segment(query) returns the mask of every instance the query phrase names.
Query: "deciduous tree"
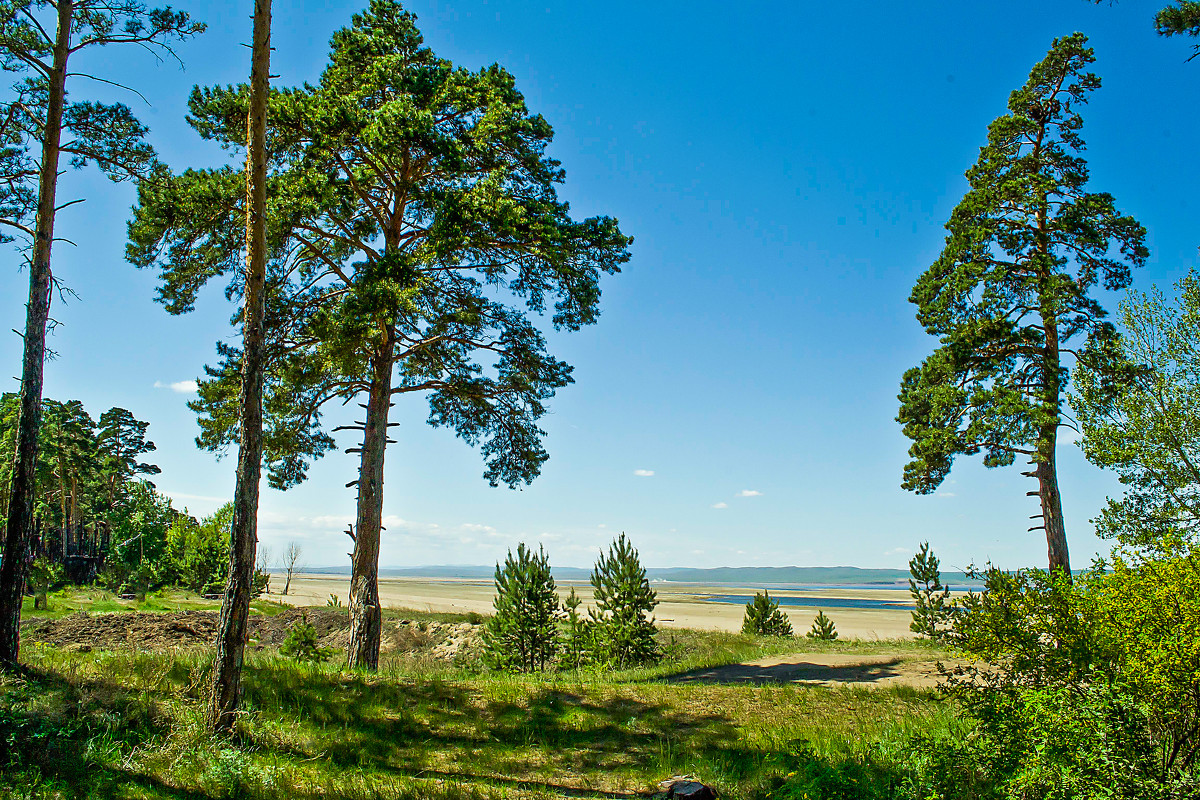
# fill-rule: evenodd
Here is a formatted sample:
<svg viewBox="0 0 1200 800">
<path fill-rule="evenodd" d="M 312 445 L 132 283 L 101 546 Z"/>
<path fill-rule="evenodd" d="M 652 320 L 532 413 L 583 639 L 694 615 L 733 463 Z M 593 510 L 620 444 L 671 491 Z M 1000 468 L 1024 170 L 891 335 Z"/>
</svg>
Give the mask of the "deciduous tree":
<svg viewBox="0 0 1200 800">
<path fill-rule="evenodd" d="M 1098 283 L 1113 291 L 1129 286 L 1132 268 L 1145 263 L 1145 228 L 1117 210 L 1112 195 L 1088 191 L 1080 109 L 1101 80 L 1086 70 L 1095 58 L 1082 33 L 1056 39 L 1046 57 L 1032 69 L 1026 85 L 1009 96 L 1009 113 L 993 121 L 977 162 L 967 173 L 970 188 L 947 222 L 949 234 L 939 259 L 919 278 L 910 298 L 925 329 L 939 338 L 939 346 L 921 365 L 904 373 L 898 419 L 912 443 L 902 486 L 919 493 L 932 493 L 945 479 L 956 456 L 982 454 L 985 467 L 1007 466 L 1019 456 L 1030 460 L 1041 506 L 1037 528 L 1045 528 L 1050 569 L 1070 571 L 1056 463 L 1056 446 L 1070 359 L 1086 360 L 1098 370 L 1110 370 L 1114 329 L 1091 293 Z"/>
<path fill-rule="evenodd" d="M 1129 367 L 1117 381 L 1107 373 L 1082 363 L 1075 373 L 1075 392 L 1070 399 L 1084 434 L 1080 444 L 1087 459 L 1100 467 L 1114 470 L 1125 488 L 1123 497 L 1108 500 L 1095 524 L 1098 534 L 1135 548 L 1173 554 L 1200 541 L 1200 278 L 1194 271 L 1178 283 L 1178 298 L 1169 299 L 1157 288 L 1147 293 L 1131 293 L 1121 305 L 1120 355 Z"/>
</svg>

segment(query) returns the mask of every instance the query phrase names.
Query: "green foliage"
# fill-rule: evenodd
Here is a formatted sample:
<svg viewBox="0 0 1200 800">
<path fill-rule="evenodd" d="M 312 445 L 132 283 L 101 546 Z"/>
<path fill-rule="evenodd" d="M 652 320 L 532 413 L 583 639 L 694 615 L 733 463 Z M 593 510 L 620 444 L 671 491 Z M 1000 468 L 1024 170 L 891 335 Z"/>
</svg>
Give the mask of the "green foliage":
<svg viewBox="0 0 1200 800">
<path fill-rule="evenodd" d="M 178 518 L 167 531 L 167 545 L 164 569 L 167 582 L 179 585 L 199 594 L 219 593 L 223 590 L 228 572 L 233 510 L 233 503 L 227 503 L 211 516 L 204 518 L 199 524 L 187 517 Z"/>
<path fill-rule="evenodd" d="M 1119 213 L 1111 195 L 1089 191 L 1080 110 L 1101 80 L 1086 70 L 1095 58 L 1082 33 L 1056 39 L 1046 57 L 1034 67 L 1025 86 L 1010 95 L 1007 114 L 990 124 L 987 142 L 967 176 L 970 188 L 950 216 L 945 247 L 936 262 L 918 279 L 910 298 L 925 331 L 940 338 L 937 350 L 902 378 L 898 419 L 911 443 L 902 486 L 922 494 L 934 492 L 947 476 L 956 456 L 981 454 L 986 467 L 1010 466 L 1019 455 L 1047 468 L 1055 487 L 1042 501 L 1056 506 L 1055 444 L 1069 372 L 1061 352 L 1069 347 L 1099 371 L 1112 371 L 1111 347 L 1115 332 L 1091 292 L 1099 284 L 1113 291 L 1129 286 L 1132 269 L 1146 262 L 1145 229 L 1131 217 Z M 1043 508 L 1057 535 L 1062 535 L 1061 508 Z"/>
<path fill-rule="evenodd" d="M 338 595 L 330 593 L 329 597 L 326 602 L 326 607 L 336 607 L 334 608 L 342 607 L 342 603 Z"/>
<path fill-rule="evenodd" d="M 742 628 L 743 633 L 754 635 L 790 637 L 794 635 L 792 626 L 788 617 L 780 608 L 778 601 L 771 600 L 768 591 L 756 592 L 753 600 L 747 603 Z"/>
<path fill-rule="evenodd" d="M 587 665 L 595 645 L 595 633 L 591 621 L 578 611 L 582 602 L 573 586 L 563 604 L 565 612 L 564 628 L 560 650 L 560 665 L 567 669 L 577 669 Z"/>
<path fill-rule="evenodd" d="M 334 446 L 320 425 L 323 404 L 363 392 L 371 380 L 385 380 L 392 394 L 414 393 L 429 398 L 429 423 L 451 429 L 468 444 L 481 446 L 489 482 L 513 486 L 533 480 L 546 458 L 537 424 L 554 392 L 572 382 L 570 366 L 550 355 L 544 336 L 528 318 L 553 306 L 551 325 L 573 331 L 598 319 L 601 275 L 619 272 L 631 241 L 608 216 L 575 221 L 555 188 L 565 177 L 559 164 L 545 154 L 553 132 L 542 116 L 530 112 L 510 73 L 495 65 L 476 71 L 457 68 L 425 47 L 413 16 L 393 1 L 376 0 L 333 36 L 328 64 L 316 84 L 273 92 L 268 238 L 271 253 L 267 321 L 270 361 L 265 392 L 266 457 L 272 486 L 287 487 L 304 479 L 308 463 Z M 231 277 L 230 293 L 240 294 L 242 195 L 241 166 L 158 175 L 140 184 L 127 257 L 140 267 L 158 266 L 163 277 L 160 299 L 173 314 L 190 310 L 203 284 L 221 274 Z M 241 351 L 223 345 L 193 407 L 200 414 L 201 446 L 218 450 L 237 439 L 235 407 Z M 247 87 L 198 88 L 189 99 L 189 121 L 201 136 L 236 150 L 244 147 Z"/>
<path fill-rule="evenodd" d="M 496 564 L 494 613 L 485 623 L 482 635 L 485 661 L 491 669 L 516 672 L 531 672 L 545 670 L 553 661 L 558 647 L 557 620 L 559 613 L 559 602 L 547 554 L 540 546 L 536 554 L 520 542 L 515 557 L 510 550 L 502 567 Z"/>
<path fill-rule="evenodd" d="M 1195 0 L 1175 0 L 1172 4 L 1162 9 L 1156 13 L 1154 21 L 1156 29 L 1160 35 L 1167 36 L 1185 35 L 1194 38 L 1200 37 L 1200 3 Z M 1200 43 L 1196 47 L 1196 54 L 1200 54 Z"/>
<path fill-rule="evenodd" d="M 64 578 L 64 570 L 61 564 L 52 562 L 43 557 L 34 559 L 30 565 L 27 574 L 27 590 L 35 596 L 35 609 L 49 610 L 48 598 L 49 592 L 62 582 Z"/>
<path fill-rule="evenodd" d="M 1080 444 L 1088 460 L 1100 467 L 1115 470 L 1126 490 L 1120 499 L 1109 499 L 1096 522 L 1097 533 L 1128 546 L 1174 554 L 1196 542 L 1200 527 L 1200 475 L 1196 450 L 1200 447 L 1200 293 L 1200 278 L 1193 270 L 1177 284 L 1178 298 L 1170 301 L 1156 288 L 1147 293 L 1131 292 L 1121 306 L 1121 336 L 1115 347 L 1116 357 L 1127 365 L 1121 380 L 1113 380 L 1109 374 L 1082 363 L 1074 374 L 1077 393 L 1070 398 L 1084 435 Z"/>
<path fill-rule="evenodd" d="M 622 532 L 606 552 L 602 552 L 594 567 L 590 580 L 594 592 L 595 608 L 590 611 L 595 643 L 593 657 L 596 662 L 620 668 L 657 661 L 660 654 L 655 638 L 653 610 L 658 604 L 656 593 L 651 589 L 637 552 Z"/>
<path fill-rule="evenodd" d="M 307 616 L 302 613 L 301 620 L 291 626 L 285 639 L 280 648 L 281 655 L 299 662 L 320 663 L 328 661 L 336 652 L 335 648 L 320 647 L 318 636 L 315 627 L 307 621 Z"/>
<path fill-rule="evenodd" d="M 919 636 L 934 639 L 939 638 L 945 631 L 951 619 L 952 609 L 946 603 L 951 591 L 940 584 L 939 560 L 930 549 L 928 542 L 924 542 L 909 564 L 910 575 L 909 584 L 910 593 L 915 604 L 910 629 Z"/>
<path fill-rule="evenodd" d="M 1192 555 L 1135 560 L 1119 555 L 1106 573 L 1100 566 L 1072 581 L 1064 574 L 1030 570 L 1007 573 L 990 568 L 984 572 L 985 592 L 968 596 L 950 638 L 966 653 L 988 666 L 959 670 L 947 687 L 974 722 L 973 749 L 957 748 L 954 759 L 969 761 L 990 778 L 1003 798 L 1172 798 L 1193 796 L 1200 782 L 1193 756 L 1200 750 L 1196 724 L 1200 711 L 1200 557 Z"/>
<path fill-rule="evenodd" d="M 831 619 L 825 615 L 823 611 L 819 611 L 817 617 L 815 617 L 810 630 L 806 635 L 807 638 L 825 641 L 833 641 L 837 639 L 838 635 L 835 625 Z"/>
</svg>

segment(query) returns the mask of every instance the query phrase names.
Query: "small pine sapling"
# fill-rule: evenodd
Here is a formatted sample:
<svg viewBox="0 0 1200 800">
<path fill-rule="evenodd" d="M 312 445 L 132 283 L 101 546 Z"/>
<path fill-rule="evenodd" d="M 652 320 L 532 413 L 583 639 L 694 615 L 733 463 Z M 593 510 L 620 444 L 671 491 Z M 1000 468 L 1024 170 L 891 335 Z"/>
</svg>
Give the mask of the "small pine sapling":
<svg viewBox="0 0 1200 800">
<path fill-rule="evenodd" d="M 780 609 L 778 601 L 770 599 L 768 591 L 760 593 L 756 592 L 753 600 L 747 603 L 742 629 L 743 634 L 765 636 L 790 637 L 794 635 L 793 628 L 787 615 Z"/>
<path fill-rule="evenodd" d="M 496 596 L 493 605 L 496 613 L 485 623 L 482 635 L 485 661 L 490 668 L 508 672 L 531 672 L 544 670 L 554 659 L 558 639 L 557 622 L 560 606 L 547 554 L 540 546 L 536 554 L 520 542 L 515 558 L 510 550 L 502 568 L 498 563 L 495 572 Z"/>
<path fill-rule="evenodd" d="M 636 551 L 622 532 L 606 553 L 602 553 L 594 568 L 591 578 L 596 605 L 591 614 L 596 643 L 596 654 L 605 663 L 619 668 L 658 661 L 661 656 L 655 637 L 654 619 L 651 615 L 658 602 L 656 594 L 651 588 Z"/>
<path fill-rule="evenodd" d="M 811 630 L 806 635 L 806 637 L 814 640 L 833 641 L 839 637 L 835 626 L 832 620 L 823 613 L 823 611 L 819 611 L 818 616 L 814 619 Z"/>
<path fill-rule="evenodd" d="M 938 639 L 945 634 L 952 612 L 952 606 L 946 604 L 951 591 L 940 583 L 939 560 L 930 549 L 928 542 L 924 542 L 909 564 L 910 573 L 909 588 L 915 605 L 910 628 L 916 634 L 932 639 Z"/>
<path fill-rule="evenodd" d="M 336 651 L 332 648 L 320 646 L 318 637 L 315 627 L 308 622 L 306 614 L 302 613 L 301 620 L 291 626 L 285 639 L 280 648 L 280 654 L 301 663 L 322 663 L 328 661 Z"/>
<path fill-rule="evenodd" d="M 581 598 L 577 594 L 573 586 L 563 604 L 566 612 L 565 621 L 565 629 L 562 641 L 560 664 L 567 669 L 578 669 L 587 663 L 592 647 L 593 630 L 589 620 L 580 613 Z"/>
</svg>

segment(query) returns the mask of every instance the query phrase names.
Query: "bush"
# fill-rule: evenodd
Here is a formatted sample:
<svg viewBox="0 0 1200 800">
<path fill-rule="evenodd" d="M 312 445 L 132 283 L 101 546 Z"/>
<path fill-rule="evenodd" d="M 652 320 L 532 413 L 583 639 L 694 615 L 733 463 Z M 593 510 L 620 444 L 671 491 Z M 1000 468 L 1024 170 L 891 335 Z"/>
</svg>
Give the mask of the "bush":
<svg viewBox="0 0 1200 800">
<path fill-rule="evenodd" d="M 530 672 L 543 670 L 553 661 L 557 646 L 557 619 L 559 612 L 559 602 L 547 555 L 542 548 L 535 554 L 520 542 L 515 559 L 510 550 L 502 567 L 498 563 L 495 570 L 495 584 L 494 615 L 485 623 L 482 635 L 484 660 L 491 668 L 503 671 Z"/>
<path fill-rule="evenodd" d="M 806 635 L 807 638 L 826 641 L 832 641 L 838 639 L 838 634 L 835 626 L 831 619 L 826 616 L 822 611 L 820 611 L 814 621 L 810 630 Z"/>
<path fill-rule="evenodd" d="M 794 635 L 792 626 L 786 614 L 780 610 L 778 601 L 771 600 L 767 591 L 760 593 L 756 592 L 753 600 L 747 603 L 742 629 L 743 633 L 754 635 L 767 636 L 790 637 Z"/>
<path fill-rule="evenodd" d="M 956 749 L 955 758 L 968 759 L 997 787 L 998 797 L 1035 800 L 1057 798 L 1179 798 L 1196 796 L 1200 786 L 1194 759 L 1200 751 L 1200 671 L 1200 566 L 1193 557 L 1139 560 L 1120 555 L 1109 572 L 1098 566 L 1076 578 L 1034 569 L 1008 573 L 990 568 L 984 572 L 985 592 L 968 595 L 948 640 L 989 667 L 959 670 L 946 684 L 976 726 L 971 736 L 978 750 Z"/>
<path fill-rule="evenodd" d="M 42 556 L 33 560 L 29 568 L 27 586 L 28 591 L 34 595 L 34 609 L 49 609 L 49 592 L 63 582 L 65 573 L 62 564 L 53 563 Z"/>
<path fill-rule="evenodd" d="M 622 532 L 606 553 L 602 553 L 593 570 L 591 577 L 596 606 L 591 612 L 590 622 L 594 631 L 593 657 L 598 662 L 619 668 L 654 662 L 661 657 L 655 638 L 655 628 L 652 613 L 658 602 L 656 594 L 651 588 L 636 551 Z"/>
<path fill-rule="evenodd" d="M 287 635 L 280 648 L 281 655 L 302 663 L 322 663 L 327 661 L 336 653 L 336 649 L 319 646 L 319 641 L 315 627 L 307 621 L 306 615 L 302 613 L 301 620 L 291 626 Z"/>
</svg>

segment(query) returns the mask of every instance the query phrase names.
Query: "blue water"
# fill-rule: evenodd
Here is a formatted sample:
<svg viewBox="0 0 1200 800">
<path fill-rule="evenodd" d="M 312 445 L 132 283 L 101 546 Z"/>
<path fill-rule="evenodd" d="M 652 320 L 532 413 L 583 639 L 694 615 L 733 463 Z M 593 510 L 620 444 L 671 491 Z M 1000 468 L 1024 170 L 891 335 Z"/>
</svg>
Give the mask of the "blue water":
<svg viewBox="0 0 1200 800">
<path fill-rule="evenodd" d="M 818 597 L 802 597 L 774 596 L 770 599 L 777 601 L 782 606 L 803 607 L 868 609 L 904 609 L 913 608 L 912 604 L 908 602 L 857 598 Z M 702 597 L 705 601 L 743 605 L 754 599 L 749 595 L 711 595 Z"/>
</svg>

